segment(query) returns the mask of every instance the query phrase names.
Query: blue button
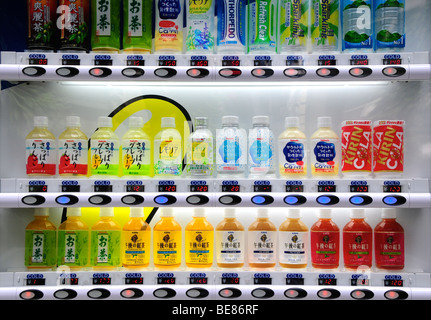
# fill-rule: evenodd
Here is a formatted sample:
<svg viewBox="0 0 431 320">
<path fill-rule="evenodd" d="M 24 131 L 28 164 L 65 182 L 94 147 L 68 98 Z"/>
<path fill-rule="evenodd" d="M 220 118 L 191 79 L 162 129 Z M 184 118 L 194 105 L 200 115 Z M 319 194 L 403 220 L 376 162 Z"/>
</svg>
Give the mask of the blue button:
<svg viewBox="0 0 431 320">
<path fill-rule="evenodd" d="M 321 196 L 317 198 L 317 202 L 319 202 L 321 204 L 329 204 L 331 202 L 331 198 L 327 196 Z"/>
<path fill-rule="evenodd" d="M 285 203 L 286 203 L 290 205 L 293 205 L 298 203 L 298 201 L 299 201 L 297 197 L 293 196 L 288 196 L 284 198 Z"/>
<path fill-rule="evenodd" d="M 252 202 L 256 204 L 261 204 L 265 203 L 266 199 L 262 196 L 255 196 L 252 198 Z"/>
<path fill-rule="evenodd" d="M 383 202 L 388 205 L 393 205 L 397 203 L 398 201 L 399 200 L 395 197 L 392 196 L 388 196 L 383 199 Z"/>
<path fill-rule="evenodd" d="M 65 205 L 69 203 L 70 202 L 70 198 L 67 196 L 60 196 L 56 198 L 57 203 Z"/>
<path fill-rule="evenodd" d="M 363 204 L 365 200 L 363 200 L 365 199 L 359 196 L 353 196 L 355 197 L 351 197 L 350 200 L 351 203 L 357 205 Z"/>
<path fill-rule="evenodd" d="M 156 203 L 161 204 L 165 204 L 170 200 L 165 196 L 157 196 L 154 200 Z"/>
</svg>

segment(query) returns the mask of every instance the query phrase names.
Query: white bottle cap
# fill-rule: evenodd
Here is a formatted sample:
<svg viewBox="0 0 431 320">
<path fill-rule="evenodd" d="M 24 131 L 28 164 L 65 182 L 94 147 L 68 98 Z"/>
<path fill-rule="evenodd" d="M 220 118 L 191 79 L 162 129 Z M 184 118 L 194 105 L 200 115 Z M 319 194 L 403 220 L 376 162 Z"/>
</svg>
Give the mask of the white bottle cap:
<svg viewBox="0 0 431 320">
<path fill-rule="evenodd" d="M 332 118 L 330 117 L 318 117 L 317 122 L 317 124 L 318 128 L 327 127 L 331 127 L 332 125 Z"/>
<path fill-rule="evenodd" d="M 262 125 L 269 126 L 270 121 L 268 116 L 254 116 L 252 119 L 252 124 L 255 125 Z"/>
<path fill-rule="evenodd" d="M 34 122 L 34 126 L 37 127 L 48 127 L 48 117 L 42 116 L 35 116 L 33 120 Z"/>
<path fill-rule="evenodd" d="M 301 216 L 300 210 L 298 209 L 289 209 L 286 214 L 286 217 L 289 218 L 300 218 Z"/>
<path fill-rule="evenodd" d="M 285 128 L 299 127 L 299 118 L 297 117 L 285 117 Z"/>
<path fill-rule="evenodd" d="M 67 216 L 69 217 L 76 216 L 74 217 L 81 216 L 81 208 L 75 207 L 71 207 L 67 208 Z"/>
<path fill-rule="evenodd" d="M 365 218 L 365 210 L 363 209 L 352 209 L 352 210 L 350 214 L 350 218 L 355 219 L 361 219 Z"/>
<path fill-rule="evenodd" d="M 142 217 L 144 216 L 144 212 L 143 207 L 131 207 L 130 210 L 130 217 Z"/>
<path fill-rule="evenodd" d="M 206 216 L 205 209 L 201 208 L 196 208 L 195 210 L 194 208 L 193 217 L 204 217 Z"/>
<path fill-rule="evenodd" d="M 208 118 L 206 117 L 196 117 L 195 120 L 195 126 L 198 127 L 202 127 L 202 126 L 206 127 L 208 123 Z"/>
<path fill-rule="evenodd" d="M 175 118 L 173 117 L 163 117 L 161 120 L 161 127 L 164 128 L 169 127 L 174 128 L 176 127 L 175 122 Z"/>
<path fill-rule="evenodd" d="M 142 117 L 130 117 L 129 120 L 129 128 L 142 128 L 144 123 Z"/>
<path fill-rule="evenodd" d="M 104 217 L 114 216 L 114 208 L 112 207 L 102 207 L 101 206 L 99 215 Z"/>
<path fill-rule="evenodd" d="M 261 208 L 257 210 L 257 218 L 268 218 L 269 216 L 269 214 L 267 209 L 266 209 Z"/>
<path fill-rule="evenodd" d="M 331 219 L 332 217 L 332 213 L 331 209 L 320 209 L 318 215 L 319 218 L 327 219 Z"/>
<path fill-rule="evenodd" d="M 222 119 L 222 124 L 225 125 L 238 125 L 239 123 L 239 118 L 236 116 L 223 116 Z"/>
<path fill-rule="evenodd" d="M 34 214 L 34 216 L 49 216 L 49 209 L 47 208 L 36 208 Z"/>
<path fill-rule="evenodd" d="M 224 217 L 227 218 L 235 218 L 236 216 L 236 212 L 234 208 L 228 208 L 224 209 Z"/>
<path fill-rule="evenodd" d="M 161 210 L 160 215 L 163 217 L 173 217 L 174 213 L 173 215 L 173 209 L 171 208 L 161 208 L 163 209 L 159 209 Z"/>
<path fill-rule="evenodd" d="M 396 210 L 392 208 L 385 208 L 387 209 L 383 209 L 382 212 L 381 217 L 387 219 L 395 219 L 397 217 L 396 212 Z"/>
<path fill-rule="evenodd" d="M 80 117 L 76 116 L 67 116 L 66 119 L 66 126 L 69 127 L 79 127 L 81 126 L 80 121 Z"/>
<path fill-rule="evenodd" d="M 104 127 L 111 127 L 112 129 L 112 119 L 111 117 L 101 116 L 99 117 L 98 118 L 98 126 L 99 128 Z"/>
</svg>

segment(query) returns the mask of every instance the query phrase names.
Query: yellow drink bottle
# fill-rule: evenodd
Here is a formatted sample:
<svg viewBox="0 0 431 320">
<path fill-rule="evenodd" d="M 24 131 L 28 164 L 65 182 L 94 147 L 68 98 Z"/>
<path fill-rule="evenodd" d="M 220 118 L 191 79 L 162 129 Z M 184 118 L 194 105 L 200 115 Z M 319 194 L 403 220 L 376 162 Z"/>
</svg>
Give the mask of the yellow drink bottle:
<svg viewBox="0 0 431 320">
<path fill-rule="evenodd" d="M 163 208 L 161 211 L 161 220 L 157 222 L 153 229 L 153 246 L 154 264 L 156 268 L 177 268 L 181 266 L 182 244 L 182 229 L 180 224 L 173 218 L 173 212 L 171 208 Z"/>
<path fill-rule="evenodd" d="M 207 221 L 204 209 L 195 209 L 192 220 L 187 225 L 185 229 L 185 258 L 186 266 L 192 268 L 206 268 L 211 267 L 213 263 L 214 243 L 214 227 Z"/>
<path fill-rule="evenodd" d="M 150 259 L 151 237 L 151 228 L 144 218 L 144 212 L 142 207 L 132 207 L 130 210 L 130 220 L 123 226 L 122 237 L 122 243 L 123 247 L 122 252 L 122 258 L 123 266 L 128 268 L 145 267 L 149 266 Z"/>
</svg>

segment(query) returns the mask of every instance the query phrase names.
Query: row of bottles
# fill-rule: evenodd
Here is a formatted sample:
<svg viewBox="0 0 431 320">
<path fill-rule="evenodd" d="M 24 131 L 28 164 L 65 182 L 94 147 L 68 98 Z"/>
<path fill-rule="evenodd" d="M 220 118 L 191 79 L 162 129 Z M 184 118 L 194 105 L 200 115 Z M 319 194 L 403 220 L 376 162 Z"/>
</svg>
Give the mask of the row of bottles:
<svg viewBox="0 0 431 320">
<path fill-rule="evenodd" d="M 384 48 L 405 48 L 405 0 L 394 1 L 390 0 L 274 0 L 270 1 L 256 0 L 222 0 L 202 2 L 177 0 L 159 0 L 155 2 L 148 0 L 113 0 L 109 1 L 85 0 L 28 0 L 28 49 L 89 50 L 91 44 L 92 51 L 109 51 L 144 52 L 208 53 L 219 52 L 237 54 L 249 52 L 264 53 L 284 53 L 308 50 L 308 42 L 311 42 L 312 50 L 337 50 L 340 38 L 343 50 L 370 50 Z M 154 33 L 154 48 L 152 43 Z"/>
<path fill-rule="evenodd" d="M 333 130 L 331 117 L 317 117 L 317 129 L 308 140 L 300 128 L 299 119 L 295 117 L 285 117 L 285 130 L 275 139 L 268 116 L 253 116 L 252 127 L 247 135 L 246 130 L 239 127 L 239 118 L 235 116 L 223 116 L 222 121 L 222 128 L 217 130 L 215 140 L 208 126 L 208 119 L 204 117 L 196 117 L 194 131 L 184 145 L 181 133 L 176 129 L 175 118 L 165 116 L 161 121 L 161 130 L 154 137 L 153 142 L 143 129 L 144 123 L 142 117 L 129 117 L 129 129 L 120 140 L 112 129 L 112 117 L 99 117 L 98 128 L 91 137 L 90 152 L 88 152 L 87 136 L 80 130 L 80 118 L 71 115 L 67 119 L 67 129 L 58 137 L 58 153 L 56 153 L 56 139 L 48 129 L 48 119 L 44 117 L 35 117 L 33 130 L 26 138 L 26 174 L 31 175 L 55 175 L 57 162 L 60 176 L 153 176 L 181 176 L 183 172 L 183 152 L 185 152 L 185 174 L 194 177 L 228 176 L 275 177 L 278 160 L 278 175 L 283 178 L 299 179 L 306 178 L 310 172 L 312 177 L 338 177 L 340 172 L 347 177 L 370 177 L 371 175 L 392 177 L 400 175 L 404 169 L 404 121 L 383 120 L 374 122 L 367 120 L 343 121 L 341 128 L 341 137 Z M 311 169 L 307 169 L 308 162 Z"/>
<path fill-rule="evenodd" d="M 160 219 L 154 226 L 151 235 L 151 226 L 144 220 L 143 208 L 130 208 L 130 219 L 122 226 L 115 221 L 113 208 L 100 208 L 100 219 L 90 229 L 81 218 L 81 208 L 68 208 L 67 218 L 57 229 L 48 219 L 49 213 L 48 209 L 36 209 L 35 218 L 26 228 L 25 252 L 25 266 L 29 268 L 53 268 L 58 265 L 73 268 L 114 268 L 122 266 L 128 268 L 144 268 L 149 266 L 151 247 L 153 251 L 153 261 L 156 268 L 180 268 L 184 251 L 186 266 L 190 268 L 212 268 L 214 256 L 218 267 L 225 268 L 241 268 L 247 261 L 250 268 L 274 268 L 278 262 L 282 268 L 307 268 L 310 253 L 312 267 L 318 269 L 338 269 L 342 249 L 345 269 L 372 268 L 374 249 L 375 264 L 378 269 L 399 270 L 404 269 L 404 230 L 396 220 L 396 212 L 392 209 L 383 209 L 381 221 L 373 228 L 365 221 L 366 217 L 363 209 L 353 209 L 349 221 L 342 230 L 333 222 L 330 209 L 321 209 L 318 214 L 318 220 L 309 228 L 303 223 L 299 209 L 292 209 L 287 212 L 286 220 L 278 228 L 270 221 L 267 209 L 258 209 L 255 221 L 250 224 L 247 231 L 237 219 L 235 209 L 225 209 L 224 219 L 218 223 L 215 229 L 207 219 L 204 209 L 195 209 L 192 220 L 185 226 L 183 243 L 182 226 L 175 220 L 173 209 L 163 207 Z"/>
</svg>

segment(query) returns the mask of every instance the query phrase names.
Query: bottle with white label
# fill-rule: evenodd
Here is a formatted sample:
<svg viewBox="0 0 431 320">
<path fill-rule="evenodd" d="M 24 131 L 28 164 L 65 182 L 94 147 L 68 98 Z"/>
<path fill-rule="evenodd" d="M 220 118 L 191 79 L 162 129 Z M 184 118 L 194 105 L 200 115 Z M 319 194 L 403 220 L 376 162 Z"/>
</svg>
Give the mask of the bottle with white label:
<svg viewBox="0 0 431 320">
<path fill-rule="evenodd" d="M 48 129 L 48 118 L 43 116 L 36 116 L 34 119 L 34 128 L 26 137 L 26 174 L 33 176 L 54 176 L 56 173 L 56 138 Z"/>
<path fill-rule="evenodd" d="M 241 268 L 244 264 L 245 238 L 244 226 L 237 220 L 235 209 L 231 208 L 227 208 L 224 212 L 224 218 L 216 227 L 216 233 L 215 237 L 216 241 L 216 255 L 217 265 L 222 268 Z"/>
<path fill-rule="evenodd" d="M 120 144 L 118 136 L 115 133 L 112 128 L 112 118 L 109 117 L 102 116 L 98 118 L 98 130 L 92 135 L 90 144 L 91 154 L 91 161 L 90 172 L 92 176 L 117 177 L 119 174 Z"/>
<path fill-rule="evenodd" d="M 122 164 L 122 174 L 125 176 L 150 176 L 151 172 L 151 142 L 149 136 L 142 130 L 144 123 L 142 117 L 129 117 L 129 128 L 122 138 L 121 152 Z"/>
<path fill-rule="evenodd" d="M 248 227 L 248 262 L 250 267 L 255 268 L 272 268 L 276 266 L 277 238 L 277 227 L 269 220 L 268 209 L 258 209 L 256 220 Z"/>
<path fill-rule="evenodd" d="M 76 116 L 68 116 L 66 119 L 66 130 L 60 134 L 58 142 L 59 170 L 60 176 L 72 176 L 75 178 L 82 177 L 86 177 L 88 170 L 88 139 L 84 132 L 81 131 L 80 117 Z"/>
<path fill-rule="evenodd" d="M 208 128 L 208 117 L 197 117 L 195 120 L 195 131 L 189 136 L 187 148 L 187 164 L 186 171 L 188 175 L 196 177 L 208 177 L 212 176 L 214 167 L 213 140 L 214 140 L 212 132 Z"/>
<path fill-rule="evenodd" d="M 161 130 L 154 136 L 154 174 L 157 176 L 181 176 L 182 172 L 182 137 L 178 130 L 176 129 L 175 118 L 171 117 L 165 117 L 161 119 Z"/>
<path fill-rule="evenodd" d="M 299 128 L 299 117 L 285 117 L 285 129 L 278 138 L 279 171 L 281 177 L 288 179 L 301 179 L 307 177 L 307 159 L 306 136 Z"/>
<path fill-rule="evenodd" d="M 247 163 L 247 135 L 245 130 L 239 127 L 239 120 L 237 116 L 224 116 L 222 119 L 222 129 L 217 129 L 216 140 L 216 156 L 217 172 L 219 176 L 240 177 L 244 176 Z"/>
<path fill-rule="evenodd" d="M 340 154 L 339 141 L 339 137 L 332 129 L 332 117 L 318 117 L 317 123 L 318 125 L 318 130 L 313 133 L 311 137 L 311 172 L 313 177 L 329 177 L 336 178 L 338 175 Z"/>
<path fill-rule="evenodd" d="M 274 138 L 273 133 L 269 126 L 269 116 L 254 116 L 252 119 L 253 128 L 249 132 L 248 140 L 249 146 L 248 160 L 249 166 L 249 176 L 258 177 L 264 176 L 267 178 L 275 175 L 274 164 Z"/>
<path fill-rule="evenodd" d="M 290 209 L 287 213 L 285 221 L 279 226 L 279 262 L 282 267 L 289 268 L 304 268 L 307 266 L 308 246 L 308 240 L 309 236 L 308 227 L 301 221 L 301 214 L 299 209 Z"/>
</svg>

